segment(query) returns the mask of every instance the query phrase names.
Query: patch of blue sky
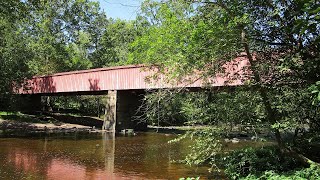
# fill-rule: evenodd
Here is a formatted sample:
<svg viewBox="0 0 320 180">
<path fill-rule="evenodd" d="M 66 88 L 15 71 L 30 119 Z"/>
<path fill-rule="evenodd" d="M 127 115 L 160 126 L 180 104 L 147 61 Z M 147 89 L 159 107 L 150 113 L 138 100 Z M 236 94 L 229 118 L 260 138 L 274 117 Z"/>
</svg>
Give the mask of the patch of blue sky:
<svg viewBox="0 0 320 180">
<path fill-rule="evenodd" d="M 99 1 L 101 9 L 105 12 L 108 18 L 128 20 L 133 20 L 136 18 L 138 11 L 139 13 L 141 2 L 142 4 L 143 0 L 97 0 L 95 1 Z"/>
</svg>

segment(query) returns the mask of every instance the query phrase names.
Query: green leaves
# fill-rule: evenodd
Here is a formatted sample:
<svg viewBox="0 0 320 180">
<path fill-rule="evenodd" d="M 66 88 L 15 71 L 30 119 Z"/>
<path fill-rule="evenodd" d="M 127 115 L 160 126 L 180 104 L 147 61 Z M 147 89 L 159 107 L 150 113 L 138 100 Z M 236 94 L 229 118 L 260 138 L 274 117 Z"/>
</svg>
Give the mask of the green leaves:
<svg viewBox="0 0 320 180">
<path fill-rule="evenodd" d="M 214 166 L 216 162 L 214 160 L 216 155 L 220 152 L 222 147 L 222 143 L 220 139 L 220 135 L 223 131 L 225 129 L 221 128 L 206 128 L 208 129 L 196 130 L 188 132 L 187 136 L 191 137 L 194 143 L 189 147 L 191 151 L 187 156 L 185 160 L 186 164 L 193 165 L 199 165 L 208 162 L 212 164 Z"/>
<path fill-rule="evenodd" d="M 11 7 L 11 5 L 17 5 L 15 0 L 11 3 L 7 2 L 7 3 L 4 2 L 5 5 L 0 8 L 0 71 L 0 84 L 1 82 L 0 91 L 0 108 L 8 110 L 11 110 L 14 99 L 11 95 L 12 89 L 12 82 L 17 82 L 18 85 L 24 77 L 30 77 L 28 70 L 27 63 L 32 56 L 32 54 L 27 46 L 26 47 L 27 43 L 22 32 L 19 30 L 19 26 L 15 23 L 19 22 L 19 19 L 12 20 L 13 16 L 19 16 L 21 19 L 19 12 L 9 12 L 5 13 L 1 11 L 11 11 L 11 10 L 20 7 Z M 0 5 L 4 5 L 1 1 Z M 16 13 L 13 15 L 10 13 Z"/>
<path fill-rule="evenodd" d="M 160 3 L 152 2 L 147 8 L 145 7 L 140 19 L 149 22 L 149 26 L 146 27 L 141 36 L 137 37 L 132 44 L 133 51 L 130 53 L 129 60 L 132 63 L 138 63 L 157 64 L 166 67 L 167 74 L 170 79 L 179 78 L 193 73 L 196 69 L 202 69 L 214 62 L 224 60 L 228 60 L 235 54 L 239 44 L 239 33 L 236 26 L 246 18 L 240 18 L 235 22 L 227 18 L 227 12 L 217 8 L 212 8 L 212 13 L 205 14 L 207 18 L 203 19 L 201 14 L 202 8 L 178 1 L 174 2 L 169 1 Z M 206 72 L 210 72 L 211 69 Z"/>
<path fill-rule="evenodd" d="M 30 67 L 33 73 L 41 75 L 64 71 L 87 69 L 92 67 L 89 57 L 95 49 L 104 30 L 107 20 L 104 13 L 100 11 L 99 3 L 86 0 L 58 0 L 54 1 L 46 1 L 39 3 L 34 7 L 32 3 L 28 2 L 31 13 L 27 16 L 21 25 L 29 42 L 29 45 L 34 54 L 34 58 L 31 60 Z"/>
<path fill-rule="evenodd" d="M 280 144 L 292 144 L 297 145 L 297 137 L 307 141 L 307 131 L 319 134 L 319 111 L 320 95 L 319 82 L 311 86 L 310 84 L 319 81 L 320 71 L 319 36 L 320 32 L 319 19 L 319 2 L 310 0 L 298 1 L 282 1 L 278 0 L 272 1 L 259 0 L 251 1 L 244 0 L 232 1 L 223 0 L 219 1 L 145 1 L 141 15 L 137 24 L 143 24 L 141 33 L 131 45 L 132 51 L 129 56 L 129 63 L 144 63 L 159 66 L 166 75 L 169 80 L 191 76 L 195 77 L 194 70 L 199 70 L 204 73 L 199 76 L 204 79 L 209 78 L 221 70 L 221 64 L 243 54 L 244 48 L 254 56 L 250 66 L 256 78 L 256 83 L 252 79 L 248 80 L 253 83 L 247 84 L 249 88 L 237 88 L 233 91 L 215 92 L 209 99 L 205 93 L 197 93 L 186 95 L 175 104 L 173 109 L 167 107 L 173 100 L 161 102 L 161 112 L 174 110 L 175 113 L 181 114 L 188 125 L 209 125 L 211 130 L 197 131 L 189 134 L 195 141 L 194 147 L 190 147 L 192 152 L 187 159 L 188 164 L 197 164 L 209 161 L 214 162 L 215 152 L 222 150 L 218 139 L 230 132 L 227 128 L 215 130 L 215 126 L 222 127 L 239 128 L 243 125 L 249 125 L 254 128 L 265 125 L 264 130 L 275 132 Z M 242 44 L 241 37 L 242 32 L 246 32 L 246 47 Z M 151 119 L 157 116 L 157 111 L 152 111 Z M 316 107 L 310 105 L 310 97 Z M 149 100 L 153 101 L 152 94 Z"/>
<path fill-rule="evenodd" d="M 179 178 L 179 180 L 200 180 L 200 177 L 188 177 L 186 178 Z"/>
<path fill-rule="evenodd" d="M 309 87 L 310 92 L 311 90 L 312 98 L 312 105 L 319 106 L 320 104 L 320 81 L 317 81 L 317 82 Z"/>
<path fill-rule="evenodd" d="M 253 177 L 257 178 L 266 171 L 280 172 L 283 173 L 291 170 L 297 168 L 302 168 L 303 164 L 300 163 L 296 160 L 292 158 L 283 155 L 277 147 L 273 146 L 257 148 L 246 148 L 234 151 L 229 154 L 227 158 L 225 158 L 222 162 L 225 168 L 225 173 L 232 179 L 249 179 Z"/>
<path fill-rule="evenodd" d="M 105 26 L 106 30 L 103 34 L 99 40 L 98 46 L 96 47 L 96 51 L 91 54 L 90 59 L 93 63 L 93 67 L 99 67 L 112 66 L 128 64 L 128 55 L 130 51 L 130 43 L 137 37 L 138 31 L 134 26 L 133 22 L 120 20 L 118 19 L 116 20 L 110 19 L 108 24 Z"/>
</svg>

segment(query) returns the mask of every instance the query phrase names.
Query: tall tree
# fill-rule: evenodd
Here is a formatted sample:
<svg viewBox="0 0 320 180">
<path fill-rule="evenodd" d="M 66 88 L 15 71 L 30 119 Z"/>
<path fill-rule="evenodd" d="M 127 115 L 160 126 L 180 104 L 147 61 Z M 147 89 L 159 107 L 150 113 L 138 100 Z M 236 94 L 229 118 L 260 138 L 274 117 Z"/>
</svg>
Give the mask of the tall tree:
<svg viewBox="0 0 320 180">
<path fill-rule="evenodd" d="M 25 39 L 24 33 L 19 29 L 19 24 L 27 13 L 25 3 L 18 1 L 1 1 L 0 4 L 0 69 L 0 84 L 1 82 L 0 91 L 0 108 L 4 108 L 6 109 L 10 108 L 10 102 L 13 100 L 11 95 L 12 87 L 12 82 L 20 82 L 23 78 L 28 77 L 28 70 L 27 63 L 32 56 L 32 53 L 28 47 L 27 49 L 27 43 Z"/>
<path fill-rule="evenodd" d="M 107 21 L 105 14 L 100 9 L 99 2 L 92 2 L 88 0 L 55 0 L 53 1 L 42 1 L 36 5 L 29 3 L 31 15 L 25 22 L 24 29 L 29 36 L 30 46 L 34 51 L 36 56 L 29 64 L 36 74 L 49 74 L 55 72 L 84 69 L 89 69 L 92 65 L 88 58 L 91 53 L 95 51 L 98 41 L 104 30 L 105 25 Z"/>
<path fill-rule="evenodd" d="M 126 21 L 118 19 L 114 20 L 110 19 L 106 27 L 106 29 L 100 40 L 96 51 L 92 54 L 91 59 L 94 67 L 100 67 L 126 64 L 128 60 L 128 55 L 130 51 L 130 47 L 129 44 L 134 40 L 137 35 L 137 31 L 132 21 Z"/>
<path fill-rule="evenodd" d="M 250 83 L 259 92 L 265 109 L 266 117 L 264 121 L 268 123 L 275 133 L 278 144 L 284 152 L 288 150 L 281 136 L 281 132 L 290 129 L 295 129 L 297 133 L 303 124 L 307 124 L 311 121 L 316 123 L 319 119 L 318 115 L 311 115 L 303 112 L 315 110 L 306 107 L 297 114 L 293 111 L 296 104 L 305 105 L 309 96 L 306 90 L 311 84 L 316 82 L 319 78 L 320 67 L 319 40 L 320 27 L 319 22 L 320 10 L 318 1 L 303 1 L 297 0 L 275 1 L 238 1 L 216 0 L 212 1 L 204 0 L 198 1 L 171 0 L 167 1 L 145 1 L 140 19 L 144 22 L 149 22 L 142 35 L 135 40 L 132 45 L 134 51 L 130 55 L 130 60 L 134 63 L 144 63 L 157 64 L 161 67 L 165 67 L 170 77 L 175 78 L 193 74 L 195 69 L 203 71 L 203 78 L 208 78 L 221 70 L 219 65 L 244 53 L 250 61 L 250 66 L 253 76 Z M 294 154 L 303 161 L 310 162 L 307 158 Z"/>
</svg>

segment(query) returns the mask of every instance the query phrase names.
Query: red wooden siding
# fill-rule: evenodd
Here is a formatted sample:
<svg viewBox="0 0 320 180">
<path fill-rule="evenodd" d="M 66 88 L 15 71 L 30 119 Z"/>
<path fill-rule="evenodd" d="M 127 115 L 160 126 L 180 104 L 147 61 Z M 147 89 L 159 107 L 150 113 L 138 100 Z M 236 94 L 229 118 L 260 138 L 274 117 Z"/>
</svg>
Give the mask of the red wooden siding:
<svg viewBox="0 0 320 180">
<path fill-rule="evenodd" d="M 78 71 L 59 73 L 47 76 L 42 76 L 34 77 L 26 82 L 28 84 L 15 92 L 21 94 L 57 93 L 80 92 L 115 90 L 125 90 L 148 89 L 170 88 L 187 87 L 202 87 L 206 84 L 199 80 L 190 84 L 186 83 L 167 84 L 162 80 L 149 82 L 145 81 L 147 77 L 153 75 L 155 71 L 147 70 L 141 65 L 135 66 L 124 66 Z M 244 69 L 249 65 L 248 60 L 244 57 L 237 57 L 234 61 L 227 63 L 223 66 L 225 69 L 225 73 L 216 74 L 216 76 L 210 79 L 207 85 L 212 86 L 233 86 L 242 85 L 247 77 L 249 71 Z M 160 80 L 164 78 L 160 76 Z"/>
</svg>

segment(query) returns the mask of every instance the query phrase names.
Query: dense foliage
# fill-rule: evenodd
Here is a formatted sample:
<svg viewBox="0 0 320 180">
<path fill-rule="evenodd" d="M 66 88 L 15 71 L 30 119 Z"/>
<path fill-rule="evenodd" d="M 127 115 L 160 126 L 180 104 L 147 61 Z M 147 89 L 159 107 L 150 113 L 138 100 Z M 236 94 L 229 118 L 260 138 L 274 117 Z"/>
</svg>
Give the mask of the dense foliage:
<svg viewBox="0 0 320 180">
<path fill-rule="evenodd" d="M 248 180 L 261 179 L 266 179 L 275 180 L 279 179 L 286 180 L 299 179 L 297 180 L 314 179 L 319 179 L 320 177 L 320 170 L 318 166 L 316 165 L 312 165 L 308 168 L 302 169 L 295 171 L 291 171 L 286 173 L 282 173 L 280 174 L 273 171 L 265 171 L 263 175 L 261 176 L 254 175 L 250 175 L 244 178 L 239 178 L 242 179 Z"/>
<path fill-rule="evenodd" d="M 248 148 L 237 150 L 233 152 L 223 159 L 223 163 L 225 168 L 225 173 L 230 177 L 232 177 L 232 179 L 236 179 L 240 177 L 245 177 L 251 174 L 255 174 L 257 175 L 262 174 L 266 171 L 272 171 L 275 173 L 281 173 L 290 171 L 294 169 L 300 169 L 304 166 L 298 161 L 289 157 L 283 156 L 280 151 L 275 147 L 271 146 L 269 147 L 260 148 L 256 149 L 252 148 Z"/>
<path fill-rule="evenodd" d="M 216 73 L 224 71 L 221 65 L 240 56 L 245 56 L 249 60 L 248 79 L 243 87 L 223 88 L 206 87 L 207 91 L 189 92 L 185 89 L 156 91 L 147 95 L 144 106 L 139 109 L 144 111 L 146 119 L 155 125 L 203 125 L 207 127 L 189 132 L 182 137 L 191 137 L 195 142 L 185 162 L 189 164 L 210 163 L 214 166 L 218 164 L 220 155 L 225 146 L 223 138 L 231 138 L 235 131 L 258 140 L 260 134 L 266 134 L 277 142 L 277 149 L 245 150 L 226 155 L 230 165 L 226 171 L 231 177 L 262 178 L 285 178 L 296 177 L 307 178 L 318 177 L 319 155 L 316 151 L 319 147 L 320 137 L 320 51 L 320 2 L 312 0 L 250 0 L 165 0 L 159 1 L 145 0 L 141 6 L 141 12 L 135 21 L 128 21 L 108 19 L 97 2 L 88 0 L 55 0 L 51 1 L 14 0 L 0 2 L 0 108 L 14 108 L 13 103 L 15 99 L 11 94 L 12 82 L 18 82 L 33 75 L 44 75 L 57 72 L 95 68 L 117 65 L 142 63 L 157 66 L 160 73 L 164 73 L 169 81 L 182 80 L 187 77 L 199 78 L 205 80 L 212 78 Z M 88 114 L 100 114 L 103 99 L 92 97 L 72 97 L 68 99 L 57 97 L 45 102 L 57 109 L 86 109 Z M 293 176 L 290 172 L 299 165 L 293 165 L 289 158 L 311 168 L 297 171 Z M 237 162 L 239 158 L 251 163 L 248 172 L 244 173 Z M 272 163 L 264 169 L 256 169 L 264 162 Z M 284 155 L 284 161 L 277 159 Z M 280 166 L 275 162 L 284 162 Z M 263 159 L 261 154 L 269 158 Z"/>
<path fill-rule="evenodd" d="M 14 106 L 17 97 L 11 96 L 12 81 L 18 84 L 25 78 L 29 78 L 33 75 L 43 75 L 74 70 L 80 70 L 92 68 L 97 68 L 126 63 L 129 50 L 129 43 L 133 41 L 137 33 L 134 23 L 129 21 L 108 19 L 103 11 L 101 10 L 98 2 L 84 0 L 26 1 L 15 0 L 13 1 L 1 1 L 0 4 L 0 66 L 0 108 L 7 109 Z M 69 98 L 70 104 L 75 104 L 75 98 Z M 86 102 L 85 97 L 78 97 Z M 69 104 L 64 107 L 68 108 Z"/>
<path fill-rule="evenodd" d="M 319 51 L 320 15 L 319 2 L 310 0 L 303 1 L 297 0 L 275 1 L 232 1 L 216 0 L 212 1 L 204 0 L 198 1 L 170 0 L 166 1 L 145 1 L 142 7 L 142 13 L 137 22 L 146 26 L 139 37 L 132 43 L 133 52 L 129 56 L 130 62 L 155 64 L 161 68 L 160 73 L 165 73 L 169 80 L 182 79 L 189 76 L 195 76 L 194 69 L 199 70 L 203 73 L 197 78 L 208 79 L 218 72 L 223 71 L 221 64 L 244 54 L 250 62 L 251 79 L 243 90 L 237 88 L 233 93 L 217 92 L 210 102 L 209 95 L 204 92 L 201 96 L 191 95 L 180 102 L 175 102 L 173 106 L 177 109 L 176 104 L 181 105 L 179 113 L 186 118 L 187 124 L 196 125 L 202 124 L 210 125 L 208 129 L 195 131 L 188 133 L 192 139 L 196 140 L 191 153 L 186 160 L 190 164 L 197 164 L 207 162 L 216 165 L 216 156 L 221 150 L 223 143 L 220 138 L 227 136 L 230 131 L 223 125 L 234 124 L 236 129 L 242 125 L 250 125 L 256 129 L 268 129 L 277 143 L 282 155 L 296 159 L 303 164 L 311 164 L 315 161 L 319 162 L 316 151 L 319 146 L 319 88 L 320 56 Z M 157 108 L 156 104 L 164 104 L 173 102 L 160 97 L 159 93 L 150 95 L 150 106 Z M 172 110 L 164 107 L 161 111 L 166 110 Z"/>
</svg>

